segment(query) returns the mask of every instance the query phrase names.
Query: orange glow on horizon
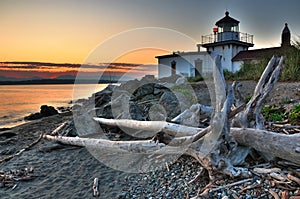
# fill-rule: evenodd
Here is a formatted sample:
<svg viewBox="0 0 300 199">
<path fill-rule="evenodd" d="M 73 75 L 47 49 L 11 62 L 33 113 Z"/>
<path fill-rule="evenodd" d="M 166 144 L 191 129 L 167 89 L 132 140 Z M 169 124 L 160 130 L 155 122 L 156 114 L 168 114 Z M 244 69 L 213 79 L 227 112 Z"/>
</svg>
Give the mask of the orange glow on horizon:
<svg viewBox="0 0 300 199">
<path fill-rule="evenodd" d="M 130 63 L 149 64 L 157 64 L 157 59 L 154 57 L 162 54 L 164 54 L 171 53 L 165 50 L 159 49 L 146 48 L 148 49 L 143 49 L 132 51 L 114 60 L 114 62 L 119 63 Z"/>
</svg>

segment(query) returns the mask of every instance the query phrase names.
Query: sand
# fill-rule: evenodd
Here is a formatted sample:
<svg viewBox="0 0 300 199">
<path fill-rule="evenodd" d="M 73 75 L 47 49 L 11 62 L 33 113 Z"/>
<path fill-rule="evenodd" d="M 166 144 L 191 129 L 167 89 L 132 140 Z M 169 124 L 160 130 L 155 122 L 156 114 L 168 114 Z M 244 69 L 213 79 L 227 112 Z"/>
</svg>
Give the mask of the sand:
<svg viewBox="0 0 300 199">
<path fill-rule="evenodd" d="M 21 155 L 1 164 L 0 165 L 0 170 L 5 171 L 13 169 L 18 169 L 34 167 L 34 171 L 33 176 L 37 176 L 33 180 L 16 182 L 17 186 L 15 189 L 9 188 L 0 188 L 0 198 L 81 198 L 93 198 L 93 193 L 92 186 L 94 178 L 99 178 L 99 189 L 101 194 L 99 198 L 118 198 L 124 186 L 124 178 L 133 174 L 129 174 L 114 170 L 105 166 L 97 160 L 84 148 L 71 147 L 67 146 L 61 149 L 50 151 L 48 150 L 59 144 L 42 140 L 39 143 L 29 150 L 22 153 Z M 21 125 L 10 130 L 0 132 L 0 137 L 1 149 L 0 158 L 2 158 L 16 152 L 30 143 L 35 139 L 39 137 L 40 133 L 48 133 L 55 129 L 63 121 L 70 119 L 70 116 L 63 116 L 59 115 L 46 118 L 41 120 Z M 9 138 L 2 135 L 6 135 L 12 133 L 17 135 Z"/>
</svg>

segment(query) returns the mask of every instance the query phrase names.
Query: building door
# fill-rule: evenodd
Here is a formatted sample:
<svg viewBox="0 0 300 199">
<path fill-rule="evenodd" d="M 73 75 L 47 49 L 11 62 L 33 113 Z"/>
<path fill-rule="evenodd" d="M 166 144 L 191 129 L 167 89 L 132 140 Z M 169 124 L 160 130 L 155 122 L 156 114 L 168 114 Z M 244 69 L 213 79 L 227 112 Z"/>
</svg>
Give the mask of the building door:
<svg viewBox="0 0 300 199">
<path fill-rule="evenodd" d="M 176 61 L 172 61 L 171 64 L 171 68 L 172 72 L 171 73 L 172 75 L 176 75 Z"/>
<path fill-rule="evenodd" d="M 203 61 L 199 59 L 198 58 L 195 62 L 195 76 L 200 76 L 202 72 L 202 66 L 203 68 L 202 64 L 203 66 Z"/>
</svg>

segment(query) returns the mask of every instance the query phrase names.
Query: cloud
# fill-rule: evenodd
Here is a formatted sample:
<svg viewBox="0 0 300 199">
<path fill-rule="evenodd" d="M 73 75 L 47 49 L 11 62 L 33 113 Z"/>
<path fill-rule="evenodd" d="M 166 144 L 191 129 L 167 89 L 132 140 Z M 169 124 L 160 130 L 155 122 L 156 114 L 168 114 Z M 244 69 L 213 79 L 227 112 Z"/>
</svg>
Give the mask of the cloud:
<svg viewBox="0 0 300 199">
<path fill-rule="evenodd" d="M 122 75 L 129 76 L 139 78 L 147 74 L 152 74 L 156 75 L 157 67 L 156 65 L 144 65 L 128 63 L 98 63 L 97 65 L 89 64 L 84 64 L 56 63 L 34 62 L 0 62 L 0 72 L 1 76 L 11 77 L 16 78 L 29 78 L 33 77 L 50 78 L 55 78 L 62 75 L 71 75 L 75 76 L 79 71 L 82 75 L 91 76 L 96 74 L 103 75 L 124 76 Z"/>
</svg>

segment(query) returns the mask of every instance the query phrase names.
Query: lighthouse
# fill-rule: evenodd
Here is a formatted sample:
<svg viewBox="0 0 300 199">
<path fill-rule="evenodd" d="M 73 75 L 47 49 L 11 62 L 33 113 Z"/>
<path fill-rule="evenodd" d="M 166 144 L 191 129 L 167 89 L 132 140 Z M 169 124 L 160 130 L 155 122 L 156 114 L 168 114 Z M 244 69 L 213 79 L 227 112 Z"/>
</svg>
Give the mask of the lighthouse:
<svg viewBox="0 0 300 199">
<path fill-rule="evenodd" d="M 287 23 L 282 31 L 281 40 L 281 46 L 277 47 L 258 49 L 251 50 L 249 48 L 254 46 L 253 41 L 253 35 L 240 32 L 239 21 L 231 17 L 227 10 L 224 17 L 216 22 L 214 27 L 212 27 L 212 33 L 208 35 L 202 36 L 199 44 L 197 44 L 197 50 L 186 52 L 175 51 L 171 54 L 161 55 L 155 57 L 158 59 L 158 78 L 169 77 L 167 76 L 178 75 L 189 77 L 194 77 L 200 75 L 212 74 L 213 59 L 218 55 L 222 57 L 221 62 L 223 69 L 231 72 L 235 72 L 241 69 L 245 62 L 257 61 L 259 58 L 263 57 L 267 58 L 273 55 L 284 55 L 287 50 L 294 49 L 296 48 L 291 45 L 290 38 L 291 40 L 291 34 Z M 201 51 L 201 47 L 206 49 Z"/>
<path fill-rule="evenodd" d="M 250 47 L 254 47 L 253 40 L 253 36 L 247 33 L 243 33 L 239 31 L 239 21 L 229 16 L 229 12 L 227 10 L 224 17 L 216 22 L 212 34 L 201 37 L 202 42 L 200 45 L 205 48 L 208 54 L 212 57 L 219 55 L 222 57 L 221 64 L 222 62 L 223 69 L 234 72 L 240 69 L 240 65 L 236 65 L 232 62 L 232 58 L 236 56 L 240 51 L 246 51 Z"/>
</svg>

